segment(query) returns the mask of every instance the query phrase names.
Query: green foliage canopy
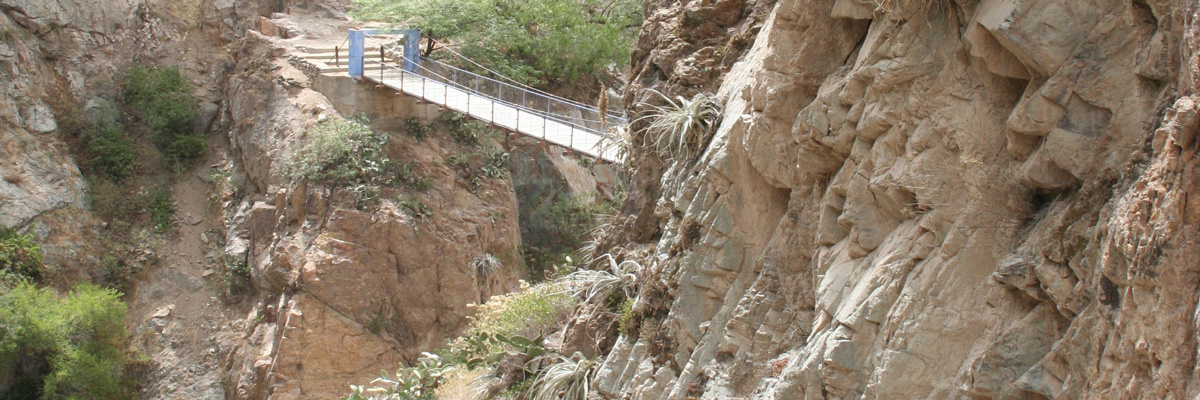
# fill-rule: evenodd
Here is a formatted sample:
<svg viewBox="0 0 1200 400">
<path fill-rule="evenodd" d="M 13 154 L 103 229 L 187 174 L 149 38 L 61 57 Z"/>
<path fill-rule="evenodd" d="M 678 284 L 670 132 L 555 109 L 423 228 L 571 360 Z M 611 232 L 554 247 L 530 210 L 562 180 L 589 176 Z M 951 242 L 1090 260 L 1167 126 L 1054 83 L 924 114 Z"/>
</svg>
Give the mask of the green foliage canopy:
<svg viewBox="0 0 1200 400">
<path fill-rule="evenodd" d="M 599 71 L 610 63 L 622 63 L 628 55 L 642 18 L 640 1 L 627 0 L 434 0 L 412 1 L 382 0 L 354 0 L 359 7 L 354 16 L 359 19 L 388 21 L 405 27 L 419 29 L 426 35 L 457 47 L 455 51 L 500 73 L 528 84 L 557 81 L 572 81 Z"/>
<path fill-rule="evenodd" d="M 27 399 L 133 399 L 133 380 L 125 374 L 126 356 L 122 349 L 127 337 L 124 321 L 126 309 L 117 292 L 90 285 L 80 285 L 66 298 L 58 298 L 50 289 L 40 289 L 27 282 L 21 282 L 0 294 L 0 373 L 11 373 L 12 385 L 0 398 Z"/>
</svg>

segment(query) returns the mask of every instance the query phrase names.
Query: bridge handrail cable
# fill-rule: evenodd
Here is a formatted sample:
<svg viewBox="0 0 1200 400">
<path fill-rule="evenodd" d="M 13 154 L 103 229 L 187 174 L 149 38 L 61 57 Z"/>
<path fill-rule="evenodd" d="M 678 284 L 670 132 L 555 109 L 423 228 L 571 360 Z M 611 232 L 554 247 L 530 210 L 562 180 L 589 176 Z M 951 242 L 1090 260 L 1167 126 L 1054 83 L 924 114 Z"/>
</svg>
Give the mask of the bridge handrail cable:
<svg viewBox="0 0 1200 400">
<path fill-rule="evenodd" d="M 563 119 L 556 115 L 546 113 L 539 110 L 535 110 L 499 99 L 493 97 L 476 91 L 418 64 L 418 68 L 429 72 L 433 77 L 426 76 L 419 73 L 413 73 L 402 68 L 385 63 L 381 63 L 381 68 L 386 68 L 400 72 L 402 80 L 404 74 L 410 74 L 425 80 L 431 79 L 435 81 L 441 82 L 457 89 L 465 93 L 469 93 L 484 98 L 507 105 L 515 109 L 518 109 L 525 113 L 540 116 L 547 120 L 551 120 L 562 124 L 575 127 L 583 133 L 603 137 L 604 134 L 587 126 Z M 471 110 L 463 110 L 469 115 Z M 399 58 L 408 60 L 400 55 Z M 594 122 L 599 122 L 595 120 L 588 120 Z M 445 81 L 437 79 L 440 78 Z"/>
<path fill-rule="evenodd" d="M 553 98 L 562 102 L 571 104 L 597 111 L 599 111 L 589 105 L 555 95 L 530 86 L 489 68 L 453 50 L 443 42 L 441 49 L 446 51 L 498 77 L 505 79 L 512 83 L 509 85 L 519 86 L 527 91 L 547 97 Z M 625 120 L 620 115 L 612 113 L 607 113 L 606 117 L 618 118 L 616 119 Z M 435 39 L 434 43 L 441 43 Z M 461 70 L 462 69 L 450 66 L 453 68 Z"/>
<path fill-rule="evenodd" d="M 550 97 L 536 93 L 534 95 L 545 99 L 547 106 L 545 111 L 530 107 L 526 104 L 518 104 L 504 100 L 503 87 L 507 86 L 519 92 L 529 92 L 520 88 L 514 87 L 503 82 L 433 60 L 425 59 L 420 59 L 421 62 L 415 62 L 396 52 L 391 52 L 393 57 L 409 62 L 438 80 L 479 96 L 488 98 L 513 107 L 519 107 L 525 112 L 537 115 L 558 117 L 553 119 L 560 121 L 564 119 L 578 122 L 569 122 L 569 124 L 585 129 L 599 132 L 601 127 L 619 125 L 626 122 L 623 118 L 607 115 L 606 121 L 602 122 L 598 119 L 585 118 L 584 111 L 589 112 L 600 118 L 599 111 L 594 108 L 571 102 L 562 102 Z M 439 67 L 450 71 L 450 75 L 456 76 L 460 73 L 477 80 L 474 87 L 467 86 L 455 79 L 439 73 L 435 69 Z M 552 107 L 554 103 L 561 103 L 579 114 L 577 115 L 555 115 Z M 480 91 L 478 80 L 494 83 L 498 88 L 495 96 Z M 596 127 L 589 126 L 585 123 L 595 123 Z M 423 64 L 430 64 L 432 69 Z M 523 99 L 521 103 L 526 103 Z"/>
<path fill-rule="evenodd" d="M 479 95 L 494 99 L 502 103 L 521 108 L 535 114 L 555 115 L 551 112 L 541 111 L 524 104 L 519 104 L 508 101 L 502 98 L 503 96 L 494 97 L 490 95 L 471 88 L 457 81 L 457 79 L 436 73 L 434 70 L 421 66 L 421 68 L 431 72 L 431 74 L 446 80 L 450 83 Z M 519 88 L 513 87 L 500 81 L 454 67 L 444 63 L 434 60 L 422 59 L 422 61 L 432 64 L 435 70 L 438 67 L 447 69 L 454 73 L 460 73 L 467 74 L 472 78 L 480 79 L 500 85 L 511 87 L 519 92 L 530 92 Z M 536 96 L 541 97 L 549 103 L 551 101 L 564 104 L 579 111 L 587 111 L 595 114 L 599 119 L 599 112 L 597 109 L 576 103 L 562 102 L 555 98 L 542 95 L 538 93 L 531 93 Z M 576 120 L 598 124 L 603 121 L 596 119 L 587 118 L 582 115 L 569 117 Z M 624 122 L 623 118 L 611 115 L 608 115 L 608 120 L 604 121 L 613 120 L 619 124 Z"/>
</svg>

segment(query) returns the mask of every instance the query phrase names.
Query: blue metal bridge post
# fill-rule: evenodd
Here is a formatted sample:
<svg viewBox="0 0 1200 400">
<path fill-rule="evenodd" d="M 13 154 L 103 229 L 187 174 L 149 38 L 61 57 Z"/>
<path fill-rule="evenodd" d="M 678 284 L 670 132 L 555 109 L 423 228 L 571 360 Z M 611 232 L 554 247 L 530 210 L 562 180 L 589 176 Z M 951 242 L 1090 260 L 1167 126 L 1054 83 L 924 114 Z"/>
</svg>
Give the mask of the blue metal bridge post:
<svg viewBox="0 0 1200 400">
<path fill-rule="evenodd" d="M 348 40 L 349 44 L 348 57 L 348 74 L 353 77 L 363 77 L 363 67 L 365 44 L 365 32 L 358 30 L 350 30 Z"/>
<path fill-rule="evenodd" d="M 403 31 L 405 39 L 403 47 L 404 59 L 404 70 L 411 72 L 417 72 L 417 66 L 419 62 L 420 55 L 419 46 L 421 34 L 419 30 L 411 29 L 407 29 Z"/>
</svg>

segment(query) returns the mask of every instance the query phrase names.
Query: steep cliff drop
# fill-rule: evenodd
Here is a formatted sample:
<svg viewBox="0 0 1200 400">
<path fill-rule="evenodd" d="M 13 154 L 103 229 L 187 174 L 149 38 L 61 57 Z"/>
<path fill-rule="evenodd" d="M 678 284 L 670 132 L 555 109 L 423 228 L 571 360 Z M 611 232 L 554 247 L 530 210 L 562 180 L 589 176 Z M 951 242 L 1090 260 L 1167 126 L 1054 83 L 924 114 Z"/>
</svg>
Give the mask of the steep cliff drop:
<svg viewBox="0 0 1200 400">
<path fill-rule="evenodd" d="M 631 157 L 633 187 L 623 212 L 636 217 L 604 239 L 605 250 L 619 252 L 651 245 L 658 285 L 643 285 L 634 310 L 644 320 L 638 337 L 617 341 L 598 373 L 597 386 L 607 398 L 667 399 L 1134 398 L 1190 398 L 1197 395 L 1197 208 L 1187 200 L 1196 192 L 1196 6 L 1183 1 L 998 1 L 733 0 L 647 3 L 647 20 L 634 55 L 626 108 L 645 113 L 643 102 L 661 103 L 649 88 L 670 96 L 712 92 L 724 102 L 723 120 L 696 157 L 667 157 L 643 147 Z M 635 137 L 635 145 L 656 139 Z"/>
</svg>

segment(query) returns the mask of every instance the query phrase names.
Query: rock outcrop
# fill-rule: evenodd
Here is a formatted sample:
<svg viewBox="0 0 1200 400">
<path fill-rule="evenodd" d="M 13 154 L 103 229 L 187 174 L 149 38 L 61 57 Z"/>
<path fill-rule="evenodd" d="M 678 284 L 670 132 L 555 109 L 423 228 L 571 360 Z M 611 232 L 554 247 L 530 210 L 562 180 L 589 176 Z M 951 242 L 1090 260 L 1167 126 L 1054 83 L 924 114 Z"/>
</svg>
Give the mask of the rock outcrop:
<svg viewBox="0 0 1200 400">
<path fill-rule="evenodd" d="M 101 256 L 96 233 L 102 223 L 89 212 L 88 187 L 70 148 L 69 118 L 114 99 L 121 74 L 133 61 L 178 66 L 195 86 L 200 106 L 199 131 L 213 131 L 212 152 L 222 152 L 220 169 L 230 172 L 229 193 L 213 195 L 221 210 L 211 231 L 193 214 L 178 216 L 187 224 L 188 252 L 172 250 L 165 260 L 150 276 L 182 281 L 177 285 L 150 285 L 130 291 L 133 345 L 151 359 L 142 395 L 148 398 L 335 398 L 345 394 L 347 385 L 416 357 L 420 351 L 440 346 L 466 325 L 469 305 L 513 289 L 523 275 L 516 195 L 508 179 L 486 180 L 472 188 L 443 159 L 460 148 L 444 137 L 417 143 L 397 131 L 403 117 L 416 116 L 428 124 L 438 115 L 436 108 L 372 91 L 343 77 L 360 101 L 331 103 L 304 74 L 287 63 L 281 43 L 254 32 L 260 19 L 293 6 L 327 17 L 344 18 L 340 2 L 219 0 L 172 1 L 138 0 L 44 1 L 0 0 L 0 136 L 0 225 L 37 233 L 51 265 L 78 264 L 78 268 L 57 268 L 55 273 L 93 268 Z M 414 163 L 417 175 L 435 178 L 432 190 L 402 195 L 428 205 L 428 215 L 416 215 L 392 197 L 369 209 L 356 209 L 344 188 L 328 188 L 281 178 L 281 160 L 304 144 L 305 132 L 322 120 L 366 112 L 377 129 L 394 133 L 389 156 Z M 253 293 L 230 305 L 205 291 L 221 286 L 220 264 L 251 266 Z M 188 195 L 187 204 L 205 204 L 206 183 L 197 190 L 176 191 Z M 495 271 L 476 268 L 474 261 L 491 256 L 505 267 Z M 195 293 L 164 299 L 164 290 L 181 287 Z M 186 298 L 204 304 L 148 304 L 155 301 L 182 301 Z M 55 277 L 65 283 L 89 280 L 87 276 Z M 195 171 L 178 179 L 210 179 Z M 312 29 L 342 31 L 329 25 Z M 293 35 L 313 35 L 306 28 Z"/>
<path fill-rule="evenodd" d="M 672 96 L 713 90 L 723 99 L 725 113 L 715 135 L 697 159 L 660 160 L 645 149 L 634 155 L 631 196 L 623 211 L 636 218 L 604 241 L 611 250 L 653 245 L 649 263 L 657 284 L 644 285 L 634 310 L 646 319 L 639 337 L 618 340 L 597 374 L 598 389 L 608 398 L 668 399 L 1129 398 L 1191 398 L 1198 394 L 1196 322 L 1198 283 L 1196 209 L 1187 200 L 1196 190 L 1196 5 L 1180 1 L 936 1 L 780 0 L 776 3 L 726 0 L 647 3 L 648 20 L 633 59 L 638 76 L 626 97 L 628 110 L 641 110 L 649 87 Z M 750 49 L 730 68 L 696 61 L 734 42 L 699 43 L 688 37 L 735 37 L 742 31 L 759 31 Z M 724 76 L 718 85 L 706 85 L 709 71 Z M 760 24 L 754 20 L 764 6 L 771 10 Z M 704 18 L 718 12 L 739 19 Z"/>
<path fill-rule="evenodd" d="M 246 340 L 230 349 L 230 394 L 233 398 L 266 399 L 336 398 L 345 394 L 348 383 L 363 383 L 366 371 L 390 370 L 414 360 L 424 350 L 440 347 L 467 325 L 468 304 L 483 302 L 492 295 L 512 291 L 522 276 L 516 196 L 508 180 L 484 180 L 475 193 L 443 159 L 461 149 L 444 132 L 420 143 L 394 129 L 409 115 L 429 124 L 437 119 L 437 107 L 373 90 L 346 77 L 319 76 L 319 85 L 285 60 L 274 40 L 250 31 L 238 70 L 227 84 L 230 118 L 236 122 L 230 136 L 232 158 L 238 160 L 245 174 L 242 200 L 228 204 L 230 229 L 225 239 L 227 257 L 249 263 L 258 293 L 258 303 L 247 317 Z M 435 178 L 433 187 L 425 192 L 385 190 L 377 207 L 361 209 L 345 202 L 350 191 L 304 182 L 290 182 L 282 176 L 282 159 L 302 146 L 306 132 L 322 120 L 338 115 L 367 114 L 374 128 L 393 133 L 389 154 L 395 159 L 414 162 L 416 174 Z M 338 94 L 336 86 L 359 86 L 352 96 L 339 96 L 333 104 L 313 85 Z M 428 207 L 428 215 L 418 215 L 391 195 L 416 199 Z M 479 269 L 473 261 L 491 256 L 505 267 L 493 272 Z"/>
</svg>

